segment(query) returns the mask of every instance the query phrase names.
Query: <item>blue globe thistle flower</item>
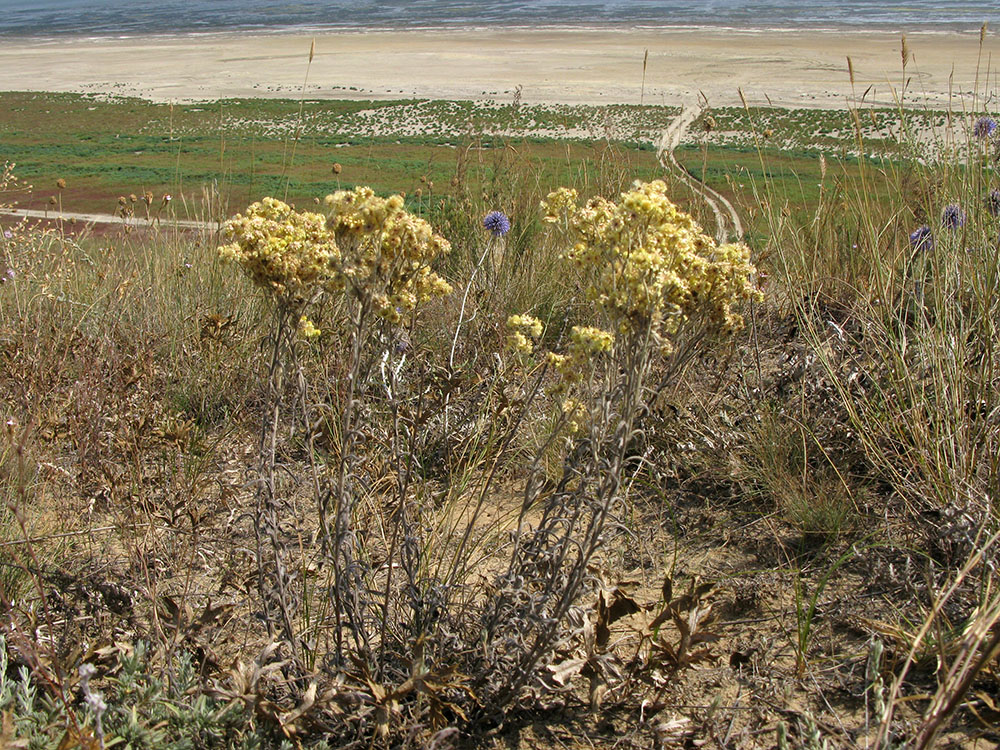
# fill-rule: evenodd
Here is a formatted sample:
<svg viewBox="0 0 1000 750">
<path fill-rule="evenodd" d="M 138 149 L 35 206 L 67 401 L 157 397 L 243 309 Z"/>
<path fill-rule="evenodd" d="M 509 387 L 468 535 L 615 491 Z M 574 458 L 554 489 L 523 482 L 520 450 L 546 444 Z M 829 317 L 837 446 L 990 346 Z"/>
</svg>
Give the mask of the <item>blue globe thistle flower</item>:
<svg viewBox="0 0 1000 750">
<path fill-rule="evenodd" d="M 909 236 L 910 246 L 917 252 L 925 251 L 930 252 L 934 247 L 934 240 L 932 232 L 928 225 L 924 225 L 912 232 Z"/>
<path fill-rule="evenodd" d="M 992 136 L 997 127 L 996 121 L 992 118 L 988 116 L 983 116 L 978 119 L 974 125 L 973 132 L 976 137 L 982 139 L 988 138 Z"/>
<path fill-rule="evenodd" d="M 483 226 L 495 237 L 500 237 L 506 235 L 510 230 L 510 220 L 505 214 L 499 211 L 492 211 L 486 215 L 483 221 Z"/>
<path fill-rule="evenodd" d="M 963 209 L 957 204 L 950 204 L 943 209 L 941 221 L 944 227 L 951 230 L 954 230 L 964 225 L 966 221 L 966 215 Z"/>
<path fill-rule="evenodd" d="M 992 189 L 987 195 L 985 199 L 985 205 L 988 212 L 995 217 L 1000 215 L 1000 190 L 996 189 Z"/>
</svg>

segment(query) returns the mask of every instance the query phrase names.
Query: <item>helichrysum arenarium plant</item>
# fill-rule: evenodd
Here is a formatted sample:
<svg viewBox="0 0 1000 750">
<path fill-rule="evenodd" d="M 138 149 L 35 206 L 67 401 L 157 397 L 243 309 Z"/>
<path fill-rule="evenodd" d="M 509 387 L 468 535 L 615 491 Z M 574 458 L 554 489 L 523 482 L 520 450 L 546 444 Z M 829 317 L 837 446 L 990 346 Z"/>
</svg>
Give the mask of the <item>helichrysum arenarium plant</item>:
<svg viewBox="0 0 1000 750">
<path fill-rule="evenodd" d="M 327 197 L 325 203 L 329 211 L 328 225 L 342 253 L 330 286 L 334 289 L 343 288 L 365 308 L 387 321 L 398 322 L 421 302 L 451 292 L 451 286 L 430 268 L 430 264 L 439 256 L 450 251 L 450 244 L 433 230 L 429 223 L 406 211 L 402 197 L 397 195 L 387 198 L 377 197 L 369 187 L 359 187 L 352 191 L 339 191 Z"/>
<path fill-rule="evenodd" d="M 448 283 L 431 269 L 431 263 L 451 247 L 426 221 L 408 213 L 400 196 L 382 198 L 364 186 L 351 191 L 339 191 L 325 198 L 326 214 L 299 212 L 277 199 L 265 198 L 225 225 L 230 242 L 221 249 L 222 255 L 237 262 L 275 302 L 276 316 L 269 381 L 269 404 L 262 426 L 257 514 L 259 585 L 271 633 L 282 635 L 302 669 L 311 669 L 315 662 L 318 623 L 303 605 L 303 585 L 291 560 L 298 554 L 316 554 L 308 550 L 295 553 L 295 510 L 277 489 L 276 456 L 282 406 L 289 406 L 306 440 L 314 493 L 319 513 L 319 555 L 332 569 L 331 603 L 324 611 L 333 613 L 336 660 L 342 664 L 358 653 L 366 657 L 379 637 L 372 634 L 372 570 L 368 569 L 367 551 L 359 555 L 356 545 L 357 504 L 362 493 L 355 475 L 363 451 L 359 450 L 360 414 L 372 419 L 372 407 L 362 408 L 377 353 L 386 354 L 380 362 L 383 379 L 399 377 L 406 350 L 389 345 L 393 333 L 410 318 L 420 303 L 452 291 Z M 337 298 L 344 319 L 336 326 L 346 337 L 341 350 L 346 377 L 327 394 L 311 392 L 299 356 L 301 341 L 319 338 L 323 332 L 308 315 L 310 305 L 324 296 Z M 319 399 L 336 404 L 339 444 L 331 457 L 318 456 L 314 443 L 316 424 L 315 405 Z M 294 371 L 295 396 L 285 394 L 285 372 Z M 374 392 L 397 393 L 396 383 L 383 382 Z M 393 429 L 391 451 L 407 431 Z M 402 480 L 396 487 L 404 495 L 407 487 Z"/>
<path fill-rule="evenodd" d="M 617 203 L 597 197 L 580 206 L 575 192 L 564 187 L 550 194 L 542 207 L 566 247 L 562 258 L 581 275 L 586 294 L 599 310 L 599 326 L 572 326 L 564 352 L 548 352 L 543 360 L 558 376 L 549 390 L 557 399 L 556 434 L 569 434 L 571 443 L 555 492 L 547 491 L 535 475 L 541 470 L 538 460 L 530 469 L 507 572 L 500 576 L 485 618 L 484 650 L 493 673 L 502 679 L 481 678 L 474 688 L 490 696 L 492 703 L 502 706 L 551 662 L 554 643 L 566 641 L 565 620 L 587 589 L 588 571 L 605 542 L 618 506 L 626 500 L 623 481 L 636 431 L 636 421 L 652 391 L 646 385 L 654 357 L 674 354 L 676 341 L 691 323 L 724 331 L 741 327 L 740 304 L 756 294 L 748 249 L 742 245 L 718 245 L 668 199 L 664 182 L 637 183 Z M 508 318 L 510 347 L 526 358 L 532 356 L 542 332 L 540 322 L 525 314 Z M 529 514 L 541 514 L 541 520 L 529 523 Z"/>
<path fill-rule="evenodd" d="M 636 183 L 635 187 L 622 195 L 619 204 L 599 197 L 578 206 L 576 192 L 563 188 L 551 193 L 544 204 L 547 222 L 563 225 L 572 244 L 563 255 L 589 279 L 587 293 L 605 315 L 612 336 L 648 336 L 666 355 L 672 351 L 671 337 L 696 313 L 720 329 L 731 330 L 742 326 L 742 319 L 735 307 L 755 294 L 748 248 L 741 244 L 718 245 L 701 231 L 700 225 L 667 198 L 665 182 Z"/>
<path fill-rule="evenodd" d="M 569 614 L 589 589 L 590 569 L 625 492 L 621 489 L 637 418 L 649 393 L 645 383 L 654 357 L 671 353 L 689 321 L 724 330 L 740 327 L 739 302 L 754 294 L 746 247 L 717 245 L 667 199 L 664 183 L 638 184 L 617 203 L 597 198 L 580 207 L 572 190 L 558 189 L 544 204 L 547 219 L 556 225 L 568 268 L 578 273 L 600 314 L 598 324 L 573 326 L 563 352 L 535 352 L 544 332 L 542 322 L 530 315 L 512 315 L 507 321 L 514 356 L 540 378 L 527 386 L 517 426 L 533 400 L 551 395 L 557 415 L 548 445 L 565 437 L 572 444 L 555 491 L 540 480 L 540 458 L 529 468 L 520 515 L 509 528 L 510 544 L 485 543 L 482 531 L 474 529 L 482 504 L 491 500 L 496 470 L 487 462 L 465 525 L 431 544 L 428 529 L 441 526 L 415 474 L 413 448 L 421 424 L 415 415 L 427 388 L 409 385 L 401 375 L 408 351 L 393 344 L 397 330 L 416 323 L 419 305 L 452 290 L 431 266 L 450 246 L 427 222 L 407 212 L 400 197 L 381 198 L 367 188 L 336 192 L 325 200 L 326 215 L 299 213 L 272 198 L 255 205 L 227 225 L 232 241 L 222 252 L 237 261 L 277 303 L 269 405 L 262 430 L 258 514 L 258 578 L 270 630 L 287 644 L 303 675 L 321 663 L 369 691 L 378 707 L 375 733 L 385 737 L 419 676 L 422 699 L 405 710 L 436 728 L 444 700 L 458 707 L 456 715 L 493 718 L 555 659 L 554 645 L 567 639 Z M 283 403 L 301 416 L 319 516 L 315 550 L 295 549 L 291 530 L 298 521 L 275 481 L 275 452 Z M 308 316 L 311 302 L 325 295 L 339 299 L 342 374 L 326 394 L 310 389 L 296 355 L 301 341 L 324 335 Z M 327 454 L 313 445 L 315 403 L 323 399 L 337 412 L 337 441 Z M 324 579 L 321 595 L 298 578 L 296 554 L 317 562 Z M 370 456 L 387 456 L 392 480 L 373 492 Z M 297 392 L 291 399 L 283 392 L 282 372 L 295 367 Z M 495 216 L 485 229 L 501 234 L 507 226 Z M 462 562 L 503 557 L 478 569 Z"/>
</svg>

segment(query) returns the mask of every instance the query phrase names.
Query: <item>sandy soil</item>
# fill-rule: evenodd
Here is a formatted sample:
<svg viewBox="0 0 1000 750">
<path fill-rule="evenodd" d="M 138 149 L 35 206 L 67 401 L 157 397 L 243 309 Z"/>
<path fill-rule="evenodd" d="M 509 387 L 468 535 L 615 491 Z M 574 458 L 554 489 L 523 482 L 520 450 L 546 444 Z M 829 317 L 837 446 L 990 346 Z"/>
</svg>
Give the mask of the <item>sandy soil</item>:
<svg viewBox="0 0 1000 750">
<path fill-rule="evenodd" d="M 505 30 L 324 33 L 315 36 L 315 57 L 306 74 L 312 36 L 300 34 L 239 34 L 111 39 L 5 40 L 0 43 L 0 90 L 35 90 L 111 93 L 178 102 L 229 97 L 300 96 L 305 80 L 307 98 L 376 98 L 509 99 L 520 85 L 523 101 L 533 103 L 640 103 L 676 105 L 695 103 L 702 93 L 711 106 L 738 105 L 741 88 L 750 104 L 842 108 L 852 93 L 846 58 L 852 57 L 858 97 L 870 87 L 866 100 L 891 106 L 903 80 L 899 35 L 886 33 L 707 30 Z M 979 33 L 912 33 L 907 40 L 911 56 L 906 71 L 908 100 L 942 104 L 955 97 L 957 107 L 971 108 L 978 73 L 980 91 L 994 78 L 988 61 L 1000 59 L 1000 38 L 989 32 L 980 57 Z M 643 51 L 649 52 L 643 88 Z"/>
</svg>

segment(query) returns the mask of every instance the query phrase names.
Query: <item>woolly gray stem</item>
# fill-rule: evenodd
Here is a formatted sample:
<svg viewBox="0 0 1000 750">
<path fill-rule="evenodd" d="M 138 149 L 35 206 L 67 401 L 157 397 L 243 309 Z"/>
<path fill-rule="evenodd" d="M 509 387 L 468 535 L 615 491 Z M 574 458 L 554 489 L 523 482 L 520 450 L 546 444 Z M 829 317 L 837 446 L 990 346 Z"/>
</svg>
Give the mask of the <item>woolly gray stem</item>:
<svg viewBox="0 0 1000 750">
<path fill-rule="evenodd" d="M 449 357 L 449 369 L 453 369 L 455 351 L 460 333 L 461 326 L 464 321 L 464 313 L 468 296 L 475 279 L 492 247 L 496 238 L 494 235 L 487 244 L 484 250 L 476 264 L 470 276 L 465 288 L 461 305 L 459 318 L 454 335 Z"/>
</svg>

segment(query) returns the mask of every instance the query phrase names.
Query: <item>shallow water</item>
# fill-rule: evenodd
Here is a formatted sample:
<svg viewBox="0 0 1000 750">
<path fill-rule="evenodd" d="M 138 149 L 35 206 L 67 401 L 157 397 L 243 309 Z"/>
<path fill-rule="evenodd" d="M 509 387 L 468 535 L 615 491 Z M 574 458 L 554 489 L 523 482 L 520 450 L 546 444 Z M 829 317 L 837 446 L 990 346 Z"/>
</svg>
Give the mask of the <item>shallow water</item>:
<svg viewBox="0 0 1000 750">
<path fill-rule="evenodd" d="M 563 27 L 710 27 L 803 29 L 838 28 L 914 31 L 955 30 L 976 31 L 985 20 L 995 27 L 1000 26 L 1000 2 L 972 2 L 957 0 L 910 0 L 893 4 L 866 0 L 707 0 L 699 3 L 688 0 L 512 0 L 341 0 L 166 0 L 132 3 L 113 0 L 0 0 L 0 36 L 50 36 L 68 34 L 103 36 L 239 31 L 281 31 L 309 29 L 431 28 L 558 26 Z"/>
</svg>

